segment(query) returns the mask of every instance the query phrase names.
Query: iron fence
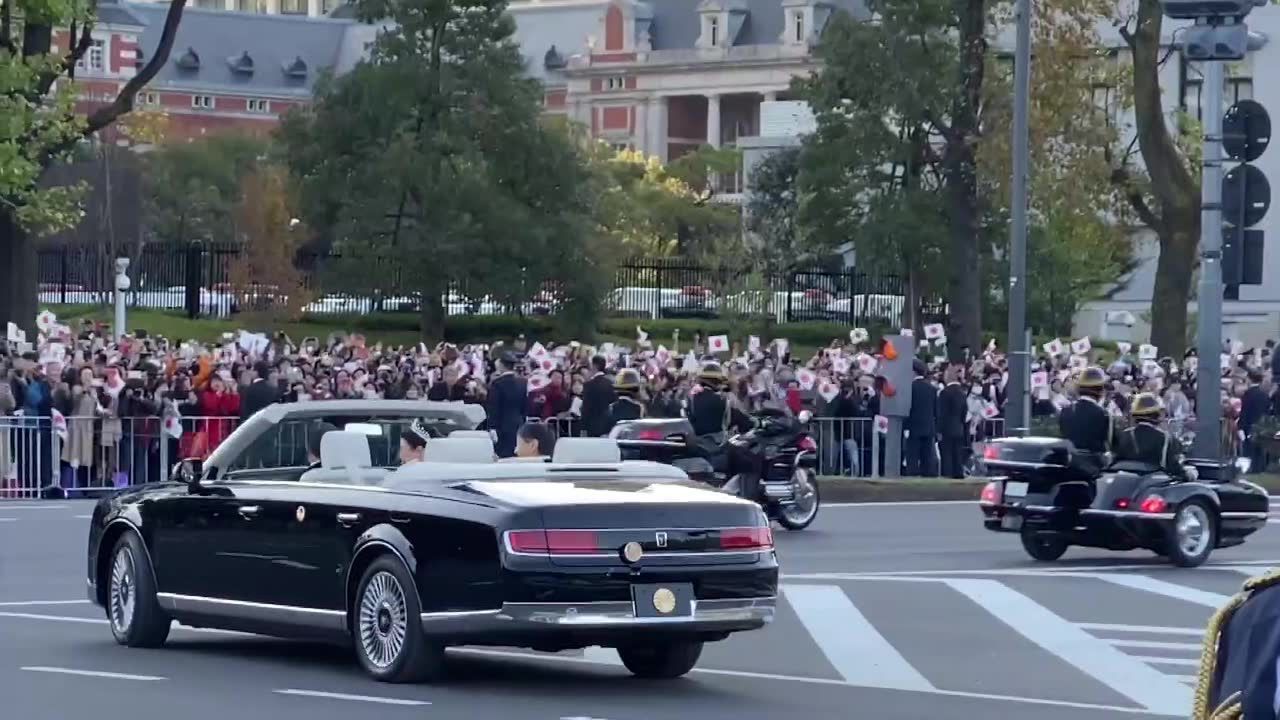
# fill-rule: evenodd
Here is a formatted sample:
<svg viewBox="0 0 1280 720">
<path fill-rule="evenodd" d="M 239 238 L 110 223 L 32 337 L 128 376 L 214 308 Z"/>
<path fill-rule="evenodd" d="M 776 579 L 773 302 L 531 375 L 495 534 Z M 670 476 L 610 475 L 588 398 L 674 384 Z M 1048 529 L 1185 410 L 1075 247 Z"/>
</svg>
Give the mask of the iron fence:
<svg viewBox="0 0 1280 720">
<path fill-rule="evenodd" d="M 906 295 L 904 284 L 898 276 L 872 274 L 857 270 L 801 270 L 762 275 L 705 266 L 682 258 L 646 258 L 621 263 L 602 304 L 609 315 L 648 318 L 679 318 L 770 317 L 777 322 L 827 321 L 851 325 L 893 324 L 902 318 Z M 245 310 L 260 310 L 288 303 L 290 290 L 262 284 L 245 285 L 235 278 L 240 249 L 196 243 L 188 245 L 148 245 L 133 254 L 129 271 L 132 288 L 126 295 L 130 307 L 183 312 L 189 316 L 227 317 Z M 298 252 L 294 261 L 300 283 L 302 311 L 312 314 L 367 314 L 381 312 L 417 312 L 420 306 L 418 285 L 396 258 L 335 253 Z M 114 301 L 114 256 L 96 247 L 57 247 L 39 253 L 39 298 L 42 305 L 107 305 Z M 529 285 L 514 293 L 523 300 L 498 299 L 474 290 L 464 282 L 448 281 L 441 300 L 447 315 L 555 314 L 561 299 L 556 282 Z M 920 303 L 925 321 L 939 320 L 946 306 L 937 299 Z"/>
</svg>

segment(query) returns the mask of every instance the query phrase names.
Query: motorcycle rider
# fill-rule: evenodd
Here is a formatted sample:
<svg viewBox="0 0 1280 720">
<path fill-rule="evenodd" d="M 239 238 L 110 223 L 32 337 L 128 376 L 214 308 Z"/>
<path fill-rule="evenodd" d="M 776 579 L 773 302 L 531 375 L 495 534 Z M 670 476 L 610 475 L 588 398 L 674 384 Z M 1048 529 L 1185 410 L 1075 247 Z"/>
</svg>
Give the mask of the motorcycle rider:
<svg viewBox="0 0 1280 720">
<path fill-rule="evenodd" d="M 608 408 L 608 426 L 610 430 L 620 422 L 641 419 L 645 417 L 646 413 L 645 407 L 639 399 L 642 385 L 642 378 L 637 370 L 630 368 L 624 368 L 617 373 L 613 385 L 617 398 Z"/>
<path fill-rule="evenodd" d="M 742 451 L 727 443 L 728 433 L 731 428 L 744 432 L 751 429 L 754 425 L 750 417 L 733 407 L 728 400 L 727 377 L 719 364 L 709 361 L 699 370 L 698 381 L 701 390 L 690 397 L 686 411 L 686 415 L 692 426 L 699 445 L 710 458 L 725 453 L 727 462 L 726 472 L 731 476 L 736 473 L 742 477 L 740 491 L 744 498 L 755 499 L 757 485 L 761 471 L 761 461 L 750 452 Z"/>
<path fill-rule="evenodd" d="M 1164 413 L 1164 407 L 1158 397 L 1151 393 L 1144 392 L 1135 396 L 1129 412 L 1134 424 L 1121 433 L 1117 442 L 1114 465 L 1125 462 L 1138 463 L 1158 468 L 1173 478 L 1184 479 L 1186 475 L 1181 462 L 1180 443 L 1160 426 Z"/>
<path fill-rule="evenodd" d="M 1103 401 L 1107 379 L 1105 372 L 1097 366 L 1090 366 L 1083 371 L 1077 382 L 1079 397 L 1073 404 L 1063 409 L 1059 417 L 1060 435 L 1071 442 L 1074 448 L 1071 464 L 1082 473 L 1094 478 L 1100 473 L 1104 464 L 1104 454 L 1112 451 L 1116 434 L 1112 416 L 1103 406 Z"/>
</svg>

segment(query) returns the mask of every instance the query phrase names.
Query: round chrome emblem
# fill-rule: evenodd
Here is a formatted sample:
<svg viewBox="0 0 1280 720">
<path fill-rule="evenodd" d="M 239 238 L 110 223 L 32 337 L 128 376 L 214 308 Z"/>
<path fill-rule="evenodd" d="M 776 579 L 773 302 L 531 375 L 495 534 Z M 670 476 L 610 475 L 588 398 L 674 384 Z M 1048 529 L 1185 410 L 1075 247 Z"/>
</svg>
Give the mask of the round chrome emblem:
<svg viewBox="0 0 1280 720">
<path fill-rule="evenodd" d="M 622 553 L 624 559 L 630 563 L 636 563 L 643 557 L 643 550 L 640 543 L 632 541 L 627 543 L 623 546 Z"/>
<path fill-rule="evenodd" d="M 298 522 L 300 523 L 304 521 L 306 516 L 306 511 L 304 506 L 298 506 L 295 515 Z"/>
<path fill-rule="evenodd" d="M 653 594 L 653 604 L 655 609 L 662 614 L 668 614 L 675 610 L 676 604 L 676 596 L 672 591 L 666 588 L 660 588 Z"/>
</svg>

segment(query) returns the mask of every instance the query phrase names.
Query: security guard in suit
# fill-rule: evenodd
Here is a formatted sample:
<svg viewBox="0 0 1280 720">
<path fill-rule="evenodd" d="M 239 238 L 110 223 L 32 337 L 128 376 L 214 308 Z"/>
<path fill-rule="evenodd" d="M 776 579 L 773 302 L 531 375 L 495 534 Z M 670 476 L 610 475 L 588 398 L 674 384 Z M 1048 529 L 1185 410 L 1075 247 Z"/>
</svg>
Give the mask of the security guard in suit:
<svg viewBox="0 0 1280 720">
<path fill-rule="evenodd" d="M 1076 383 L 1080 398 L 1063 410 L 1059 417 L 1060 435 L 1071 442 L 1074 448 L 1072 463 L 1079 471 L 1093 477 L 1099 475 L 1104 464 L 1104 455 L 1114 448 L 1115 430 L 1112 416 L 1102 405 L 1107 379 L 1103 369 L 1092 365 L 1083 371 Z"/>
<path fill-rule="evenodd" d="M 609 407 L 608 414 L 608 424 L 610 430 L 619 422 L 641 419 L 645 417 L 645 408 L 638 398 L 642 385 L 642 378 L 636 370 L 629 368 L 624 368 L 617 373 L 613 385 L 617 398 Z"/>
<path fill-rule="evenodd" d="M 1210 619 L 1204 639 L 1191 716 L 1192 720 L 1275 720 L 1280 702 L 1280 680 L 1277 673 L 1277 659 L 1280 655 L 1280 590 L 1280 571 L 1247 580 L 1241 591 Z"/>
<path fill-rule="evenodd" d="M 1156 467 L 1175 478 L 1185 478 L 1185 472 L 1181 463 L 1180 443 L 1159 425 L 1163 418 L 1164 412 L 1163 404 L 1154 394 L 1145 392 L 1137 395 L 1132 402 L 1130 414 L 1134 424 L 1121 433 L 1116 445 L 1114 460 L 1116 464 L 1128 462 Z"/>
</svg>

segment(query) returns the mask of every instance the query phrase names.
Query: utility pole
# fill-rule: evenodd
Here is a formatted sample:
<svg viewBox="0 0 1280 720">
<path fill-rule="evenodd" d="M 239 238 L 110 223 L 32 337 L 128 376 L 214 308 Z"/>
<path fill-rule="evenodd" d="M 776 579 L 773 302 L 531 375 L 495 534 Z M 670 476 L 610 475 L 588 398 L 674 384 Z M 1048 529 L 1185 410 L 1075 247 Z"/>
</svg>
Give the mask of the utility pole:
<svg viewBox="0 0 1280 720">
<path fill-rule="evenodd" d="M 1196 431 L 1193 450 L 1195 456 L 1207 459 L 1221 459 L 1221 388 L 1218 380 L 1221 376 L 1223 284 L 1221 259 L 1222 253 L 1222 131 L 1224 76 L 1224 65 L 1222 61 L 1205 62 L 1202 111 L 1204 131 L 1201 222 L 1200 274 L 1198 302 Z"/>
<path fill-rule="evenodd" d="M 1030 403 L 1029 391 L 1030 375 L 1030 343 L 1027 331 L 1026 306 L 1026 276 L 1028 228 L 1029 142 L 1029 113 L 1031 46 L 1031 0 L 1016 0 L 1016 39 L 1014 81 L 1013 164 L 1011 188 L 1012 200 L 1012 216 L 1010 246 L 1010 271 L 1008 293 L 1008 330 L 1009 374 L 1006 413 L 1006 430 L 1012 436 L 1026 436 L 1029 431 Z"/>
</svg>

